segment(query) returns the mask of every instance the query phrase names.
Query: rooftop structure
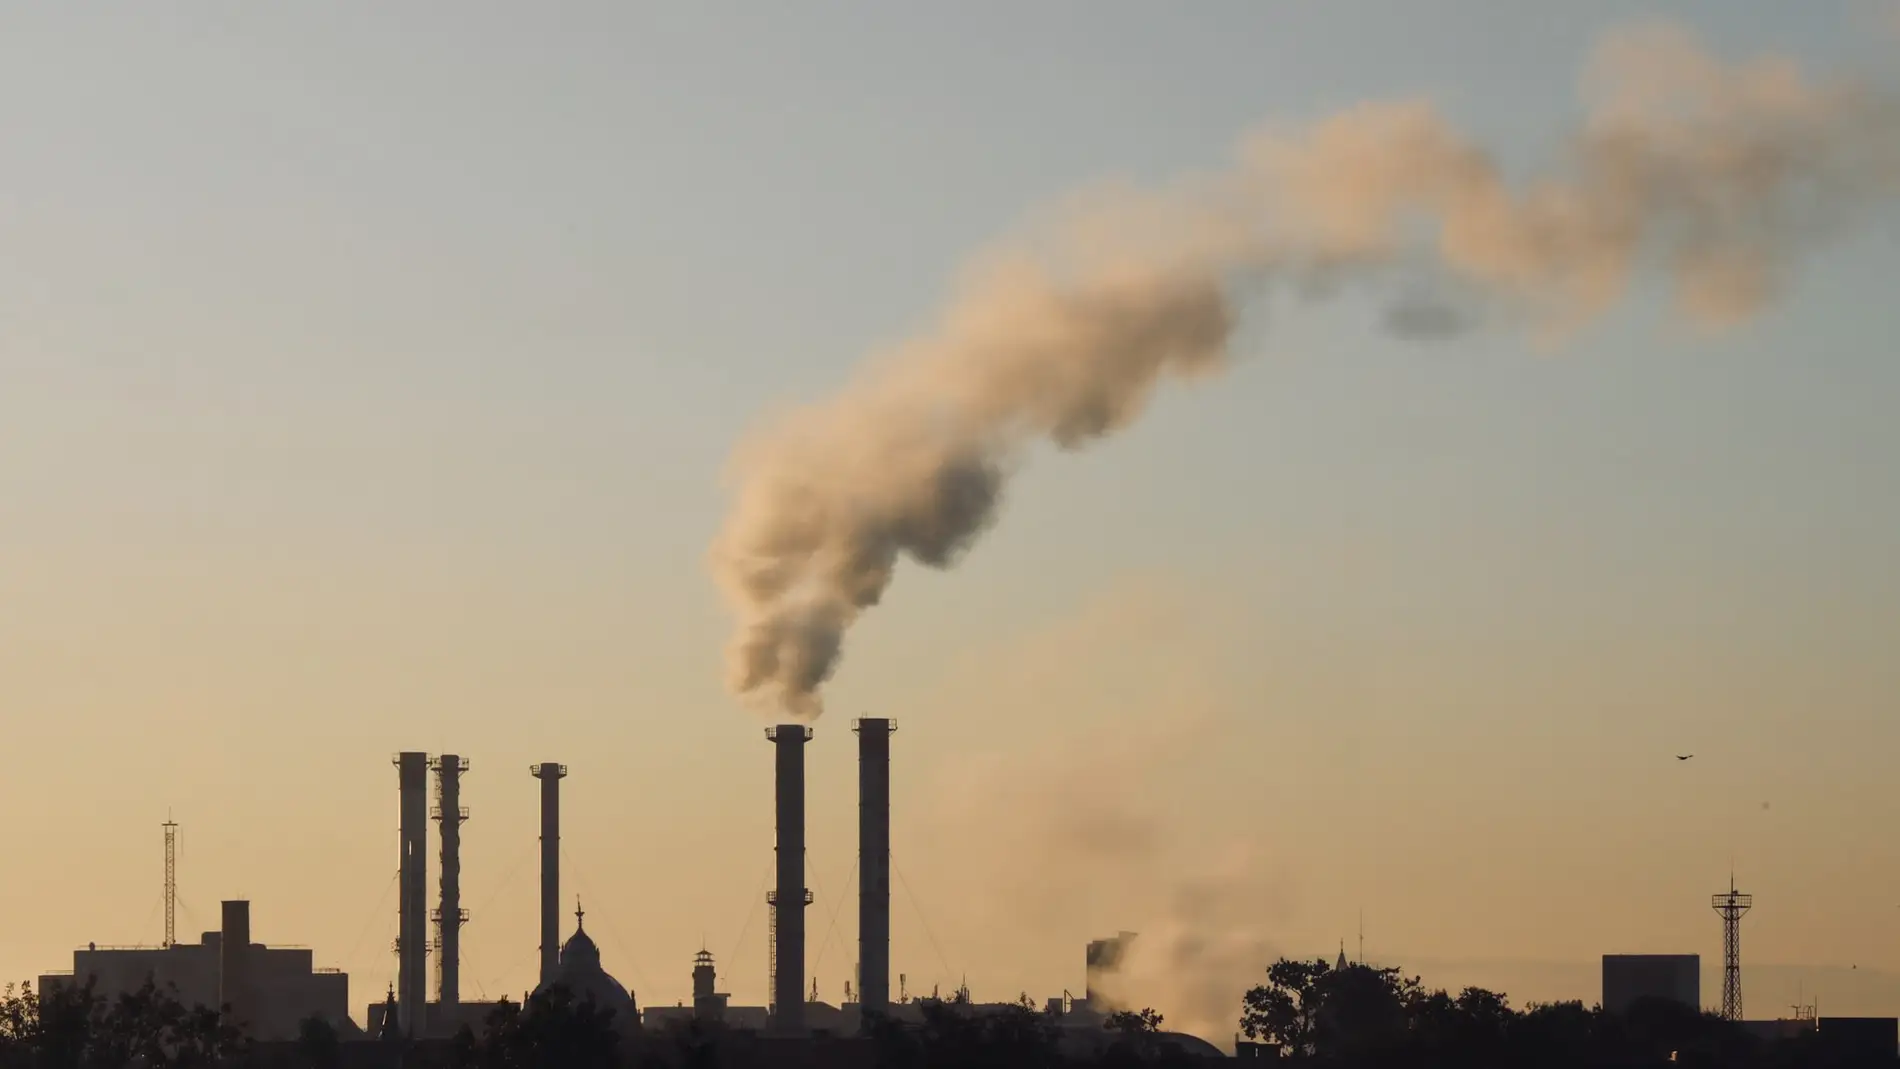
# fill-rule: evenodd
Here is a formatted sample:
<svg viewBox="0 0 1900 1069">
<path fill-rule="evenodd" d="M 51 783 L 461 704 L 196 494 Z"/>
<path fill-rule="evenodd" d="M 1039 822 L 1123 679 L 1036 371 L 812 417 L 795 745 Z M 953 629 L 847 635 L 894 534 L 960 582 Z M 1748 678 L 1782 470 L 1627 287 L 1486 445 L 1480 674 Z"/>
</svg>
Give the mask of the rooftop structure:
<svg viewBox="0 0 1900 1069">
<path fill-rule="evenodd" d="M 162 947 L 122 947 L 91 944 L 74 952 L 71 973 L 41 975 L 37 988 L 42 992 L 91 981 L 96 994 L 109 1000 L 137 991 L 149 981 L 187 1006 L 213 1008 L 229 1003 L 237 1010 L 237 1024 L 254 1040 L 294 1039 L 303 1020 L 317 1016 L 346 1034 L 356 1031 L 348 1016 L 348 975 L 336 970 L 315 968 L 311 949 L 299 947 L 272 947 L 250 942 L 248 902 L 226 902 L 223 918 L 233 928 L 231 954 L 226 955 L 225 931 L 204 932 L 198 943 L 176 943 Z"/>
<path fill-rule="evenodd" d="M 1700 1011 L 1700 960 L 1698 955 L 1649 954 L 1645 955 L 1604 955 L 1602 959 L 1602 986 L 1601 1005 L 1607 1013 L 1626 1014 L 1637 1002 L 1649 999 L 1670 1001 L 1694 1010 Z"/>
</svg>

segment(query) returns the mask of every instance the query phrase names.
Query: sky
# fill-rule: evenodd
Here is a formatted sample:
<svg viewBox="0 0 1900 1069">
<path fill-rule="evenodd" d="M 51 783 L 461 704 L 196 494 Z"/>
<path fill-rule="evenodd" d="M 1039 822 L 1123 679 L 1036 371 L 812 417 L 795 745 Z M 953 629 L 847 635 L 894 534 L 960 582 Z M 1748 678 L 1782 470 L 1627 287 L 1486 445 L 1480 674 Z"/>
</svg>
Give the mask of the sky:
<svg viewBox="0 0 1900 1069">
<path fill-rule="evenodd" d="M 1879 72 L 1900 46 L 1900 14 L 1870 3 L 1206 4 L 1101 3 L 1033 5 L 197 5 L 190 11 L 17 7 L 0 16 L 0 807 L 15 815 L 0 890 L 0 976 L 70 967 L 73 946 L 158 941 L 164 819 L 181 823 L 180 934 L 215 926 L 219 899 L 251 898 L 255 934 L 350 971 L 353 1008 L 379 1000 L 394 971 L 397 750 L 464 754 L 464 996 L 520 995 L 536 971 L 536 761 L 565 761 L 564 893 L 582 896 L 607 966 L 649 1006 L 687 998 L 693 952 L 710 949 L 737 1003 L 763 1001 L 772 765 L 761 718 L 726 693 L 721 655 L 731 623 L 705 562 L 727 506 L 727 456 L 764 414 L 836 391 L 862 361 L 931 321 L 967 257 L 1070 190 L 1109 180 L 1151 183 L 1217 164 L 1260 121 L 1312 119 L 1370 99 L 1426 97 L 1509 161 L 1547 158 L 1577 113 L 1577 71 L 1604 31 L 1664 14 L 1726 54 L 1783 53 L 1818 71 Z M 1367 956 L 1526 997 L 1592 999 L 1600 953 L 1721 953 L 1709 897 L 1735 876 L 1756 899 L 1743 942 L 1768 1007 L 1828 984 L 1824 1012 L 1900 1011 L 1900 859 L 1889 757 L 1900 738 L 1897 422 L 1900 212 L 1867 217 L 1803 263 L 1786 295 L 1743 330 L 1706 338 L 1671 324 L 1648 289 L 1555 350 L 1502 330 L 1424 346 L 1385 337 L 1369 300 L 1278 308 L 1247 325 L 1237 367 L 1212 382 L 1166 388 L 1137 425 L 1088 451 L 1031 455 L 992 533 L 952 572 L 903 567 L 885 603 L 855 628 L 809 749 L 812 972 L 830 1002 L 849 978 L 856 944 L 854 715 L 893 716 L 894 964 L 914 994 L 967 981 L 979 999 L 1080 992 L 1084 942 L 1121 929 L 1205 936 L 1243 956 L 1332 954 L 1364 924 Z M 1115 850 L 1050 850 L 1085 824 L 1114 830 Z"/>
</svg>

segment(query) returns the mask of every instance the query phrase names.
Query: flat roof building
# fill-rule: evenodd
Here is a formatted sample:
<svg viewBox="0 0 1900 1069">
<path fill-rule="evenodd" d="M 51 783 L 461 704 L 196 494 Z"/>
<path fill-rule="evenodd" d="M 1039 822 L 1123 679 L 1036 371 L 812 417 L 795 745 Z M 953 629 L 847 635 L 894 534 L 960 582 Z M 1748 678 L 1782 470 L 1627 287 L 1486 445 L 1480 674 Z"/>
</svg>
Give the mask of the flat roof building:
<svg viewBox="0 0 1900 1069">
<path fill-rule="evenodd" d="M 344 1034 L 357 1031 L 348 1014 L 348 975 L 335 969 L 315 969 L 312 950 L 299 947 L 271 947 L 248 941 L 248 903 L 228 902 L 227 914 L 242 913 L 245 922 L 241 1005 L 245 1016 L 244 1031 L 256 1040 L 296 1039 L 301 1024 L 312 1016 L 323 1019 Z M 188 1007 L 219 1008 L 231 1000 L 224 998 L 223 932 L 204 932 L 198 944 L 176 944 L 166 947 L 89 945 L 74 952 L 71 972 L 41 975 L 38 988 L 43 994 L 69 984 L 83 984 L 90 980 L 97 995 L 110 1000 L 139 990 L 149 981 Z"/>
<path fill-rule="evenodd" d="M 1700 955 L 1650 955 L 1604 955 L 1602 959 L 1602 991 L 1601 1004 L 1606 1013 L 1625 1014 L 1636 1002 L 1646 999 L 1667 1000 L 1700 1012 Z"/>
<path fill-rule="evenodd" d="M 1865 1065 L 1892 1064 L 1900 1047 L 1900 1019 L 1892 1017 L 1819 1017 L 1816 1030 L 1823 1057 L 1835 1060 L 1837 1064 L 1856 1064 Z"/>
</svg>

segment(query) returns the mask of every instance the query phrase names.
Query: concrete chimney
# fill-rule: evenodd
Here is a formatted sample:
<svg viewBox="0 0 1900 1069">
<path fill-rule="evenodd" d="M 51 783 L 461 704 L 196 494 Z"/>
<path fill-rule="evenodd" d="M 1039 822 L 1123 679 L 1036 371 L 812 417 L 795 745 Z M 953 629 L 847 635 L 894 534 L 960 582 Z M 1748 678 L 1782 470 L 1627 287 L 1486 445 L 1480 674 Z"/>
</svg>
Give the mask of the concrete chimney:
<svg viewBox="0 0 1900 1069">
<path fill-rule="evenodd" d="M 805 808 L 804 745 L 811 737 L 811 729 L 799 724 L 782 724 L 766 730 L 775 747 L 776 791 L 776 888 L 774 892 L 773 1003 L 772 1030 L 785 1036 L 804 1033 L 805 909 L 811 897 L 804 885 L 805 847 Z"/>
<path fill-rule="evenodd" d="M 560 907 L 559 848 L 560 828 L 559 805 L 559 783 L 568 773 L 565 765 L 549 762 L 531 767 L 531 774 L 541 781 L 541 903 L 540 982 L 546 983 L 555 977 L 558 969 L 560 945 L 559 915 Z"/>
<path fill-rule="evenodd" d="M 896 729 L 893 721 L 881 718 L 863 718 L 853 726 L 859 737 L 860 779 L 859 993 L 862 1019 L 868 1021 L 873 1015 L 887 1012 L 889 1004 L 890 890 L 890 787 L 889 768 L 890 736 Z"/>
<path fill-rule="evenodd" d="M 468 810 L 459 802 L 459 784 L 461 776 L 469 767 L 468 759 L 445 753 L 433 763 L 437 774 L 438 804 L 432 816 L 440 823 L 441 874 L 439 880 L 439 906 L 434 916 L 437 928 L 439 1003 L 448 1022 L 456 1019 L 455 1007 L 459 1004 L 459 928 L 467 919 L 467 912 L 460 906 L 459 863 L 460 826 L 468 818 Z"/>
<path fill-rule="evenodd" d="M 221 916 L 220 949 L 219 998 L 226 1024 L 247 1035 L 255 1026 L 255 1008 L 252 996 L 250 915 L 248 900 L 222 901 Z"/>
<path fill-rule="evenodd" d="M 425 752 L 401 752 L 394 760 L 399 772 L 400 801 L 399 950 L 397 991 L 400 1029 L 410 1038 L 423 1035 L 427 990 L 426 960 L 428 949 L 426 882 L 426 832 L 428 821 L 427 777 L 430 761 Z"/>
</svg>

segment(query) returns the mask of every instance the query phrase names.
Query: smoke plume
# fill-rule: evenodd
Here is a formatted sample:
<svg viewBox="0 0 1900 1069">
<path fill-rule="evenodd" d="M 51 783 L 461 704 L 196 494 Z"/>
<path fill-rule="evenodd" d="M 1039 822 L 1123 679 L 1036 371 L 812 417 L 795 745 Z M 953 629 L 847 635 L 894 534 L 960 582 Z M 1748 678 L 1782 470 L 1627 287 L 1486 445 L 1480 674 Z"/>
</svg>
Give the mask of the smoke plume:
<svg viewBox="0 0 1900 1069">
<path fill-rule="evenodd" d="M 1035 442 L 1074 450 L 1137 419 L 1163 379 L 1203 376 L 1224 369 L 1242 301 L 1281 288 L 1306 295 L 1376 281 L 1402 265 L 1515 308 L 1542 334 L 1580 327 L 1615 303 L 1639 268 L 1658 271 L 1688 322 L 1718 328 L 1742 322 L 1777 295 L 1800 256 L 1870 205 L 1900 192 L 1900 109 L 1891 98 L 1847 82 L 1816 82 L 1782 59 L 1723 64 L 1677 29 L 1653 27 L 1612 36 L 1587 68 L 1584 115 L 1550 168 L 1514 184 L 1498 161 L 1419 100 L 1361 106 L 1302 128 L 1264 130 L 1246 138 L 1228 168 L 1152 193 L 1113 189 L 1078 198 L 1040 231 L 979 262 L 931 330 L 870 365 L 835 398 L 795 411 L 747 441 L 735 456 L 736 496 L 710 563 L 739 620 L 728 651 L 732 691 L 799 717 L 816 717 L 850 625 L 884 596 L 900 558 L 946 569 L 995 521 L 1010 470 Z M 1399 308 L 1385 320 L 1401 336 L 1442 336 L 1463 321 Z"/>
</svg>

